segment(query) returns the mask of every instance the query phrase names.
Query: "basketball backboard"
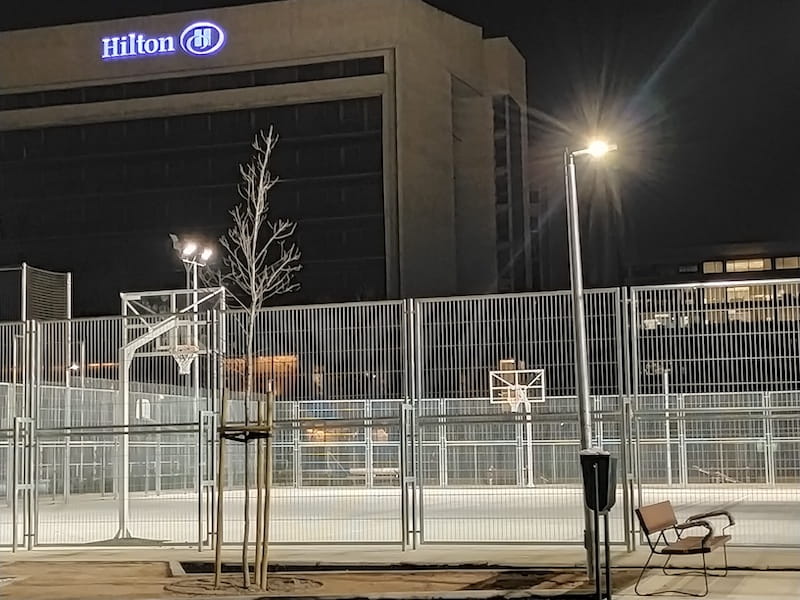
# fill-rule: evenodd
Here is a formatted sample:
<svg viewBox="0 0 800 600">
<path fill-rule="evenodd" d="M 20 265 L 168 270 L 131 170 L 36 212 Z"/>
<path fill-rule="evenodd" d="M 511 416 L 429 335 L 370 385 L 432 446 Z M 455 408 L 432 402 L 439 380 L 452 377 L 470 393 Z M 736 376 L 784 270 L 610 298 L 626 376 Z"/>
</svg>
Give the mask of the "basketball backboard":
<svg viewBox="0 0 800 600">
<path fill-rule="evenodd" d="M 544 369 L 511 369 L 509 370 L 494 370 L 489 372 L 490 402 L 494 404 L 507 404 L 512 412 L 518 412 L 520 405 L 546 402 Z"/>
</svg>

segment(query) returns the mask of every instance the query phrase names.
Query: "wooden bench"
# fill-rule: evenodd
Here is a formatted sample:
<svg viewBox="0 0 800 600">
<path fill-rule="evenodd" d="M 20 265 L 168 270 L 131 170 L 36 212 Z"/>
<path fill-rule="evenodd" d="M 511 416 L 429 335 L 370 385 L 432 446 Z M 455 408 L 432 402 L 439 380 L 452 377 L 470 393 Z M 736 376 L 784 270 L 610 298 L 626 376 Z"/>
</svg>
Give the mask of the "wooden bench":
<svg viewBox="0 0 800 600">
<path fill-rule="evenodd" d="M 679 524 L 670 501 L 658 503 L 640 507 L 635 511 L 650 548 L 650 554 L 636 582 L 635 591 L 637 595 L 648 596 L 669 591 L 692 596 L 701 597 L 708 595 L 708 575 L 725 576 L 728 569 L 726 544 L 731 538 L 725 531 L 736 523 L 730 513 L 723 510 L 718 510 L 694 515 Z M 667 590 L 646 594 L 639 592 L 639 585 L 652 557 L 657 554 L 667 556 L 662 569 L 665 575 L 689 574 L 685 573 L 668 573 L 667 568 L 671 557 L 677 555 L 691 555 L 700 554 L 702 558 L 702 570 L 705 588 L 703 593 L 694 593 L 677 590 Z M 717 548 L 722 548 L 724 559 L 724 566 L 722 573 L 709 573 L 705 556 Z M 728 524 L 723 527 L 721 535 L 715 535 L 709 519 L 723 516 L 728 519 Z M 694 528 L 705 528 L 705 535 L 684 535 L 685 531 Z M 671 542 L 667 536 L 667 531 L 673 531 L 675 539 Z"/>
</svg>

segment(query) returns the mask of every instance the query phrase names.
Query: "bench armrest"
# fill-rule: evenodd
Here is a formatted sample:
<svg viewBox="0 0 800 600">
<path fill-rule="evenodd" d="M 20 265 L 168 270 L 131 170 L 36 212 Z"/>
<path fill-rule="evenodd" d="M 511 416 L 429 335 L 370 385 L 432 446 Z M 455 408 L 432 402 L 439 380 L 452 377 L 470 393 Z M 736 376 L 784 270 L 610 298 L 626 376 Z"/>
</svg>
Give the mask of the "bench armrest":
<svg viewBox="0 0 800 600">
<path fill-rule="evenodd" d="M 713 536 L 713 527 L 708 521 L 702 520 L 688 520 L 685 522 L 674 526 L 674 528 L 680 538 L 680 532 L 687 529 L 697 527 L 703 527 L 708 531 L 702 540 L 701 545 L 705 546 L 706 542 Z"/>
<path fill-rule="evenodd" d="M 712 517 L 716 517 L 723 516 L 727 517 L 728 521 L 728 527 L 734 525 L 735 521 L 729 511 L 723 510 L 716 510 L 691 516 L 686 520 L 686 523 L 706 519 Z"/>
</svg>

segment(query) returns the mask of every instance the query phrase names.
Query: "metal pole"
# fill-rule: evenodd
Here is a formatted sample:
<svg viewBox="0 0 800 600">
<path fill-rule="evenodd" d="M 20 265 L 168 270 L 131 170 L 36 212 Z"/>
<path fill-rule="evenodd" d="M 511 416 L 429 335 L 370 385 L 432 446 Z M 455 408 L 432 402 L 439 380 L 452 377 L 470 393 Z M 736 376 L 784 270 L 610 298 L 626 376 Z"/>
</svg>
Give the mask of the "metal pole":
<svg viewBox="0 0 800 600">
<path fill-rule="evenodd" d="M 18 486 L 19 472 L 20 422 L 19 417 L 14 417 L 13 422 L 12 453 L 11 454 L 12 458 L 11 479 L 10 483 L 11 493 L 12 533 L 12 542 L 11 549 L 12 553 L 16 551 L 18 543 Z"/>
<path fill-rule="evenodd" d="M 663 375 L 663 388 L 664 396 L 665 418 L 665 431 L 666 453 L 667 484 L 671 486 L 672 484 L 672 468 L 671 443 L 669 401 L 669 369 L 665 369 Z"/>
<path fill-rule="evenodd" d="M 197 548 L 198 552 L 202 552 L 203 548 L 203 539 L 204 535 L 203 526 L 203 491 L 204 487 L 203 482 L 203 462 L 202 458 L 203 450 L 203 430 L 205 411 L 197 411 L 198 425 L 196 445 L 197 458 L 196 462 L 197 464 L 196 475 L 197 479 L 196 483 L 197 505 L 197 532 L 198 536 L 197 541 Z"/>
<path fill-rule="evenodd" d="M 629 332 L 628 312 L 629 308 L 627 288 L 622 288 L 617 291 L 617 313 L 616 324 L 617 354 L 618 358 L 617 367 L 619 382 L 618 388 L 620 393 L 619 402 L 620 428 L 621 432 L 620 443 L 620 469 L 623 474 L 623 505 L 624 537 L 627 551 L 631 552 L 635 549 L 632 532 L 632 467 L 631 454 L 632 442 L 629 417 L 630 407 L 630 350 L 628 344 L 630 339 Z"/>
<path fill-rule="evenodd" d="M 588 350 L 585 317 L 585 310 L 580 238 L 580 232 L 574 157 L 569 151 L 565 149 L 565 165 L 567 177 L 567 203 L 569 228 L 571 288 L 573 303 L 573 309 L 576 363 L 576 384 L 579 407 L 580 439 L 582 449 L 589 449 L 592 440 L 589 389 L 588 362 Z"/>
<path fill-rule="evenodd" d="M 66 326 L 67 330 L 65 382 L 64 426 L 65 428 L 64 447 L 63 464 L 63 497 L 65 505 L 69 501 L 70 491 L 70 449 L 71 445 L 70 441 L 70 429 L 72 422 L 71 412 L 72 396 L 72 391 L 71 387 L 72 379 L 72 355 L 71 322 L 67 321 Z M 55 484 L 54 486 L 54 496 L 55 494 Z"/>
<path fill-rule="evenodd" d="M 586 335 L 585 314 L 580 238 L 580 228 L 577 199 L 577 191 L 574 158 L 568 148 L 564 150 L 564 159 L 570 258 L 571 289 L 573 302 L 573 321 L 575 342 L 576 384 L 581 449 L 588 449 L 592 443 L 588 369 L 588 352 Z M 587 571 L 590 576 L 595 576 L 595 558 L 593 554 L 593 522 L 591 512 L 588 508 L 584 508 L 585 527 L 584 538 L 584 545 L 586 549 Z"/>
<path fill-rule="evenodd" d="M 527 475 L 527 487 L 535 487 L 534 474 L 534 463 L 533 440 L 532 417 L 532 405 L 527 399 L 524 403 L 526 414 L 526 434 L 527 438 L 526 449 L 526 455 L 528 470 Z"/>
</svg>

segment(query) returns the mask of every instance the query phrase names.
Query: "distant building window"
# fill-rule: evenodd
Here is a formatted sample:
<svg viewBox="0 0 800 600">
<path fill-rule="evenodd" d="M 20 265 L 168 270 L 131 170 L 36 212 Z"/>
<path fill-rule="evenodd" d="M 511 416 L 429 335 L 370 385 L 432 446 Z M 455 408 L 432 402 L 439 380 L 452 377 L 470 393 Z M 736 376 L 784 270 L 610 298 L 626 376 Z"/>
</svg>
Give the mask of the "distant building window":
<svg viewBox="0 0 800 600">
<path fill-rule="evenodd" d="M 772 286 L 756 285 L 752 286 L 744 286 L 730 287 L 726 289 L 727 302 L 738 302 L 757 301 L 768 302 L 773 299 L 773 290 Z"/>
<path fill-rule="evenodd" d="M 792 269 L 800 269 L 800 256 L 794 256 L 790 257 L 780 257 L 775 259 L 775 268 L 779 270 Z"/>
<path fill-rule="evenodd" d="M 681 265 L 677 268 L 679 273 L 698 273 L 699 269 L 697 264 L 690 264 L 688 265 Z"/>
<path fill-rule="evenodd" d="M 707 261 L 703 263 L 703 274 L 714 274 L 723 272 L 723 261 Z"/>
<path fill-rule="evenodd" d="M 725 267 L 727 272 L 739 273 L 744 272 L 750 272 L 767 271 L 772 269 L 772 260 L 768 258 L 761 258 L 757 259 L 739 259 L 726 261 Z"/>
</svg>

